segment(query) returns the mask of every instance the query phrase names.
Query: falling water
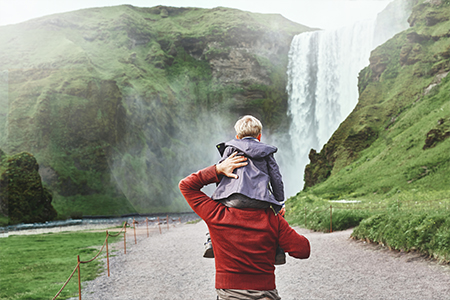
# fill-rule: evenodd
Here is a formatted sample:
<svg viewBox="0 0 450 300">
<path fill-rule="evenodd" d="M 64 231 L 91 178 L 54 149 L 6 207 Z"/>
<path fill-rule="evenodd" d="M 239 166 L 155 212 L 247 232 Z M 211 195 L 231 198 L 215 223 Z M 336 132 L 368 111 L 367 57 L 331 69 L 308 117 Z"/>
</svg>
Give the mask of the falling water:
<svg viewBox="0 0 450 300">
<path fill-rule="evenodd" d="M 289 133 L 294 161 L 292 165 L 296 171 L 293 179 L 296 183 L 294 188 L 298 191 L 303 183 L 302 177 L 304 168 L 309 161 L 308 156 L 310 149 L 320 150 L 340 124 L 345 119 L 355 106 L 358 98 L 357 82 L 358 72 L 368 65 L 370 52 L 373 48 L 373 41 L 375 21 L 367 21 L 357 23 L 352 26 L 330 31 L 317 31 L 305 33 L 295 36 L 292 42 L 289 54 L 288 77 L 287 91 L 289 96 L 288 116 L 292 119 Z"/>
<path fill-rule="evenodd" d="M 311 148 L 319 150 L 327 141 L 343 119 L 349 114 L 356 104 L 358 99 L 357 78 L 359 71 L 369 63 L 368 59 L 372 48 L 374 22 L 362 22 L 351 26 L 332 31 L 318 31 L 301 34 L 294 37 L 289 54 L 288 79 L 289 108 L 288 113 L 292 120 L 290 135 L 296 153 L 307 154 Z"/>
<path fill-rule="evenodd" d="M 283 137 L 284 145 L 290 144 L 290 149 L 286 150 L 280 149 L 280 156 L 282 163 L 282 171 L 286 173 L 286 195 L 291 196 L 302 189 L 304 168 L 309 162 L 308 155 L 311 149 L 320 150 L 340 124 L 351 112 L 357 103 L 358 97 L 358 74 L 368 64 L 371 50 L 383 43 L 397 33 L 409 27 L 407 20 L 411 12 L 413 2 L 408 0 L 397 0 L 388 5 L 383 12 L 378 14 L 376 20 L 359 22 L 351 26 L 335 30 L 307 32 L 295 36 L 292 42 L 289 54 L 288 77 L 287 91 L 289 96 L 288 105 L 288 114 L 291 120 L 288 138 Z"/>
</svg>

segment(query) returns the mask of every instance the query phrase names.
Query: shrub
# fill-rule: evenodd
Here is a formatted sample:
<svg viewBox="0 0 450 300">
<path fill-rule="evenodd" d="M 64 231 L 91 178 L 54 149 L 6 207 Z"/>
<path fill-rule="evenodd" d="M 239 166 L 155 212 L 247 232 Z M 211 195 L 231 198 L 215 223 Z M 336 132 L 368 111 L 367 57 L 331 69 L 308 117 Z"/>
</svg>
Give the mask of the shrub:
<svg viewBox="0 0 450 300">
<path fill-rule="evenodd" d="M 371 214 L 368 210 L 363 210 L 333 209 L 331 219 L 330 218 L 330 208 L 326 206 L 314 207 L 306 206 L 306 216 L 305 213 L 305 207 L 301 210 L 297 208 L 295 214 L 294 212 L 288 213 L 288 221 L 293 224 L 302 225 L 310 229 L 317 231 L 330 232 L 330 220 L 331 222 L 331 226 L 333 231 L 343 230 L 357 226 L 363 219 L 369 217 Z"/>
<path fill-rule="evenodd" d="M 357 239 L 367 239 L 374 242 L 383 244 L 393 249 L 405 251 L 411 251 L 416 250 L 421 252 L 442 262 L 450 262 L 450 216 L 448 213 L 434 212 L 419 212 L 415 213 L 407 212 L 387 212 L 372 216 L 362 221 L 353 231 L 352 236 Z"/>
</svg>

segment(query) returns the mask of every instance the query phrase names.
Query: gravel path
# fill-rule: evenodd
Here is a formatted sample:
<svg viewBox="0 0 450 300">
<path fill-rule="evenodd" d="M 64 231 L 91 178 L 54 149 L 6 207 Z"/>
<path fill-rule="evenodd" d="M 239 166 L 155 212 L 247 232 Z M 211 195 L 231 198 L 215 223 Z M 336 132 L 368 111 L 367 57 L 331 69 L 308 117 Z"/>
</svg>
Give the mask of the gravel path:
<svg viewBox="0 0 450 300">
<path fill-rule="evenodd" d="M 349 239 L 351 230 L 325 234 L 302 229 L 296 229 L 300 234 L 304 234 L 310 241 L 312 250 L 310 259 L 298 260 L 288 257 L 286 265 L 278 266 L 276 270 L 277 288 L 283 300 L 306 299 L 450 299 L 450 265 L 443 266 L 423 258 L 417 254 L 390 251 L 383 247 Z M 111 274 L 109 278 L 106 272 L 96 279 L 83 285 L 82 299 L 96 299 L 121 300 L 132 299 L 173 300 L 177 299 L 190 300 L 216 299 L 214 284 L 214 259 L 202 259 L 203 245 L 207 229 L 204 221 L 196 224 L 180 224 L 164 230 L 162 235 L 155 231 L 148 239 L 145 232 L 138 235 L 138 243 L 134 244 L 133 236 L 129 233 L 127 255 L 123 255 L 123 244 L 116 244 L 118 252 L 110 260 Z"/>
</svg>

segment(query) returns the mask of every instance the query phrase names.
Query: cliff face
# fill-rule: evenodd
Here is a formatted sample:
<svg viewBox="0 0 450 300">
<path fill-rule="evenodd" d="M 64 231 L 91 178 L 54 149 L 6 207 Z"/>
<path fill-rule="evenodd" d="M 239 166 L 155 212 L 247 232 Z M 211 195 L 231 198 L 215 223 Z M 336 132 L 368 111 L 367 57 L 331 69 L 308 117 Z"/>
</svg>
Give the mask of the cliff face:
<svg viewBox="0 0 450 300">
<path fill-rule="evenodd" d="M 52 195 L 47 188 L 42 185 L 41 178 L 38 172 L 39 167 L 34 157 L 28 153 L 21 153 L 11 156 L 7 156 L 0 148 L 0 225 L 23 223 L 44 222 L 54 219 L 57 214 L 51 203 L 52 201 Z"/>
<path fill-rule="evenodd" d="M 372 52 L 369 66 L 362 70 L 359 76 L 359 102 L 354 110 L 338 129 L 319 153 L 313 150 L 310 154 L 311 163 L 305 169 L 305 188 L 329 193 L 333 192 L 333 197 L 391 192 L 398 189 L 415 189 L 426 188 L 435 190 L 446 189 L 441 178 L 448 178 L 449 165 L 445 155 L 450 149 L 448 127 L 450 120 L 448 96 L 450 63 L 449 62 L 450 36 L 450 5 L 445 1 L 417 1 L 408 20 L 411 27 L 377 48 Z"/>
<path fill-rule="evenodd" d="M 0 58 L 1 64 L 0 98 L 0 147 L 12 154 L 24 151 L 34 153 L 41 167 L 40 172 L 43 180 L 54 193 L 54 205 L 60 214 L 69 215 L 73 212 L 88 214 L 117 214 L 137 211 L 143 212 L 188 210 L 176 188 L 179 178 L 200 167 L 215 161 L 214 144 L 231 137 L 232 124 L 239 115 L 251 113 L 261 118 L 267 131 L 276 131 L 285 127 L 287 96 L 285 92 L 287 57 L 291 39 L 294 35 L 311 29 L 289 21 L 281 16 L 256 14 L 225 8 L 207 9 L 163 7 L 141 8 L 125 5 L 114 7 L 89 9 L 35 19 L 24 23 L 0 28 Z"/>
</svg>

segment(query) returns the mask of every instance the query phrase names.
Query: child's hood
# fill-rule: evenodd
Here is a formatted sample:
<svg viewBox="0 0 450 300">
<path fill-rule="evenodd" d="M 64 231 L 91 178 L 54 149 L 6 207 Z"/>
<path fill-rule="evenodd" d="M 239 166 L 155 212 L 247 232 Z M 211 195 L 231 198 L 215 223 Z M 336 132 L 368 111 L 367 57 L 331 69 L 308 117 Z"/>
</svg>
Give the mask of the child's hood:
<svg viewBox="0 0 450 300">
<path fill-rule="evenodd" d="M 249 157 L 258 159 L 259 158 L 263 158 L 278 151 L 277 148 L 273 146 L 265 144 L 256 140 L 252 138 L 245 138 L 243 139 L 234 139 L 226 143 L 225 142 L 225 146 L 231 146 L 239 150 Z"/>
</svg>

